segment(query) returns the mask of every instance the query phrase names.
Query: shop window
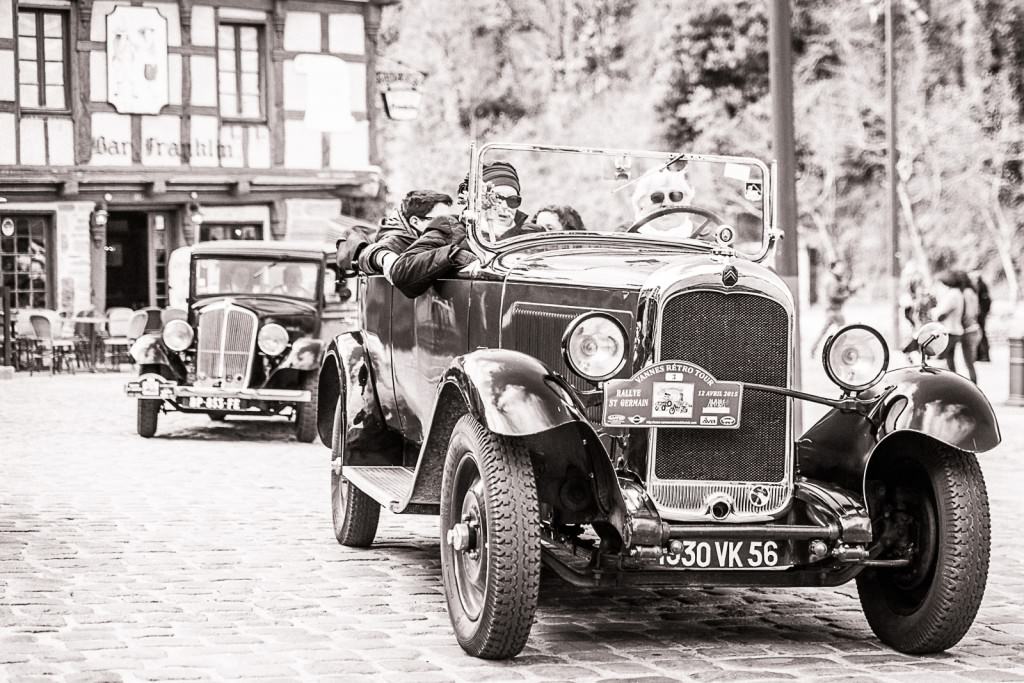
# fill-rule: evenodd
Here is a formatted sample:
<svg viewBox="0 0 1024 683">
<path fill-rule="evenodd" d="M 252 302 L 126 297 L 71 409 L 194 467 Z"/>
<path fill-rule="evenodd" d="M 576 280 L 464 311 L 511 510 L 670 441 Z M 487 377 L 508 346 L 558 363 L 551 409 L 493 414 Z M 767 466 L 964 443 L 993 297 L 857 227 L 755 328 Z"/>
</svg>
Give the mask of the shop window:
<svg viewBox="0 0 1024 683">
<path fill-rule="evenodd" d="M 18 9 L 18 41 L 17 46 L 18 62 L 19 104 L 22 109 L 67 110 L 69 106 L 68 87 L 68 25 L 66 12 L 40 9 Z"/>
<path fill-rule="evenodd" d="M 2 217 L 3 230 L 0 234 L 0 276 L 11 297 L 11 305 L 17 308 L 52 308 L 51 278 L 50 267 L 51 263 L 50 219 L 45 216 L 11 215 Z"/>
<path fill-rule="evenodd" d="M 200 229 L 200 241 L 231 240 L 263 240 L 263 226 L 258 223 L 204 223 Z"/>
<path fill-rule="evenodd" d="M 218 28 L 218 88 L 221 117 L 233 119 L 259 120 L 264 118 L 263 92 L 264 88 L 261 49 L 263 44 L 262 27 L 256 25 L 221 23 Z"/>
</svg>

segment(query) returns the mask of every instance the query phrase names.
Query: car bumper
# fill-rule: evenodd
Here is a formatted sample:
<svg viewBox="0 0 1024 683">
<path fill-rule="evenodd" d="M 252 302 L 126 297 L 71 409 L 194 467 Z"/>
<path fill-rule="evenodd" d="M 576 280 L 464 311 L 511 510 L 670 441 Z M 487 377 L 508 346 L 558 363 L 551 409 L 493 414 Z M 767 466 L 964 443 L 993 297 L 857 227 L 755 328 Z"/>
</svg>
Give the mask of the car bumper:
<svg viewBox="0 0 1024 683">
<path fill-rule="evenodd" d="M 312 399 L 311 392 L 303 390 L 252 388 L 201 387 L 181 385 L 154 374 L 147 374 L 125 384 L 125 392 L 128 397 L 150 399 L 164 399 L 176 402 L 184 398 L 195 398 L 236 399 L 240 401 L 251 402 L 288 404 L 309 403 Z"/>
</svg>

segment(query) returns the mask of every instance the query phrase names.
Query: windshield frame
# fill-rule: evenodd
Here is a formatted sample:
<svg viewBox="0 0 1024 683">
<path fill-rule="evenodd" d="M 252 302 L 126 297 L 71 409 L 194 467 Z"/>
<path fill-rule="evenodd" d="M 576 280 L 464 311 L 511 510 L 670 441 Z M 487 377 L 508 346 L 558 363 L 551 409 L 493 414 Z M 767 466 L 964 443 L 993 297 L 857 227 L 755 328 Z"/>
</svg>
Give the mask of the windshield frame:
<svg viewBox="0 0 1024 683">
<path fill-rule="evenodd" d="M 229 255 L 221 254 L 197 254 L 193 253 L 190 260 L 189 277 L 189 303 L 212 298 L 276 298 L 299 302 L 319 310 L 324 304 L 323 282 L 325 275 L 324 258 L 292 257 L 277 255 L 273 256 L 262 254 Z M 312 298 L 297 297 L 279 293 L 259 292 L 236 293 L 224 292 L 198 294 L 196 289 L 197 275 L 197 264 L 201 260 L 241 262 L 245 261 L 268 264 L 281 263 L 315 264 L 317 268 L 317 285 Z"/>
<path fill-rule="evenodd" d="M 521 152 L 544 152 L 604 155 L 609 157 L 632 156 L 660 157 L 665 159 L 665 168 L 675 161 L 746 164 L 756 166 L 762 173 L 763 190 L 762 199 L 763 225 L 760 250 L 755 254 L 736 252 L 736 256 L 758 262 L 764 260 L 769 254 L 777 234 L 775 230 L 774 196 L 775 188 L 774 177 L 775 163 L 770 165 L 754 157 L 715 155 L 628 149 L 521 143 L 490 142 L 478 147 L 474 142 L 471 146 L 471 167 L 469 175 L 466 221 L 469 225 L 468 240 L 473 251 L 483 263 L 488 263 L 507 251 L 518 249 L 525 245 L 552 241 L 553 235 L 545 232 L 521 235 L 493 244 L 483 239 L 480 234 L 480 223 L 477 219 L 482 213 L 483 185 L 481 178 L 483 161 L 489 151 L 498 150 Z M 573 238 L 590 240 L 610 238 L 632 240 L 652 245 L 688 249 L 694 248 L 713 249 L 716 245 L 705 240 L 689 239 L 661 239 L 650 234 L 615 232 L 584 231 L 573 233 Z"/>
</svg>

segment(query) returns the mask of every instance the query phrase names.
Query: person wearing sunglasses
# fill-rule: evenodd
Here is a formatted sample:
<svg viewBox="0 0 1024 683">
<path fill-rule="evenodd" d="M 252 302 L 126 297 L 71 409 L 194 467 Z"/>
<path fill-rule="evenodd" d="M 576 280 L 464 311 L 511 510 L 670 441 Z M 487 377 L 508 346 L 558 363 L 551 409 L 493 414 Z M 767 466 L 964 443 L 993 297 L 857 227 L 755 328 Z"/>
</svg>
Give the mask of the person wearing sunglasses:
<svg viewBox="0 0 1024 683">
<path fill-rule="evenodd" d="M 644 177 L 637 184 L 633 194 L 634 222 L 656 211 L 677 206 L 687 206 L 692 204 L 695 194 L 683 171 L 673 171 L 665 169 Z M 690 237 L 694 228 L 692 217 L 684 213 L 675 213 L 652 221 L 639 229 L 640 234 L 669 234 Z"/>
<path fill-rule="evenodd" d="M 522 204 L 521 189 L 517 171 L 509 162 L 497 161 L 485 165 L 481 174 L 481 180 L 485 185 L 484 208 L 484 216 L 491 239 L 495 241 L 537 230 L 526 228 L 528 215 L 518 209 Z"/>
</svg>

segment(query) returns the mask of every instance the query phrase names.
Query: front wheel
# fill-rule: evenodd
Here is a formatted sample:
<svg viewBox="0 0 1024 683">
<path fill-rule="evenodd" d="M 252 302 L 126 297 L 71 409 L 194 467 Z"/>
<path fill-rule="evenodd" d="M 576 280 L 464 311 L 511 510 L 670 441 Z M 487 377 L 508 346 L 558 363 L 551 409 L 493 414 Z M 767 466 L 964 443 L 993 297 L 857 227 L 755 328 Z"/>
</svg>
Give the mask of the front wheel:
<svg viewBox="0 0 1024 683">
<path fill-rule="evenodd" d="M 880 559 L 911 558 L 909 567 L 868 569 L 857 578 L 858 592 L 867 621 L 880 640 L 899 651 L 912 654 L 926 654 L 944 651 L 959 642 L 974 621 L 986 586 L 990 548 L 990 521 L 987 491 L 975 454 L 944 448 L 906 452 L 870 468 L 868 475 L 869 504 L 876 538 L 887 548 Z"/>
<path fill-rule="evenodd" d="M 137 431 L 139 435 L 145 438 L 149 438 L 155 435 L 157 429 L 159 416 L 162 400 L 146 399 L 137 399 Z"/>
<path fill-rule="evenodd" d="M 342 476 L 342 465 L 344 457 L 346 424 L 343 406 L 344 394 L 337 403 L 334 420 L 331 455 L 331 474 L 332 520 L 335 537 L 340 544 L 351 547 L 369 547 L 373 542 L 379 522 L 380 505 Z"/>
<path fill-rule="evenodd" d="M 317 417 L 316 413 L 318 397 L 318 374 L 314 371 L 308 374 L 303 383 L 303 389 L 309 391 L 311 398 L 309 403 L 299 404 L 296 408 L 296 437 L 299 442 L 310 443 L 317 437 Z"/>
<path fill-rule="evenodd" d="M 448 447 L 442 481 L 440 519 L 442 575 L 449 614 L 459 644 L 470 655 L 487 659 L 507 659 L 519 654 L 527 641 L 538 602 L 540 567 L 539 513 L 533 469 L 528 452 L 517 442 L 490 433 L 471 416 L 466 415 L 456 424 Z"/>
</svg>

